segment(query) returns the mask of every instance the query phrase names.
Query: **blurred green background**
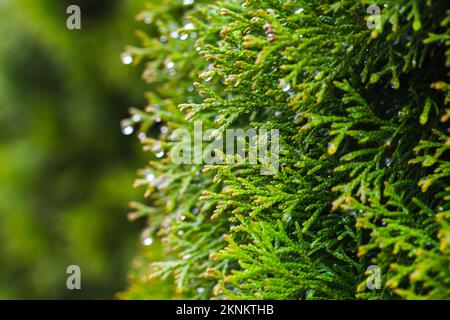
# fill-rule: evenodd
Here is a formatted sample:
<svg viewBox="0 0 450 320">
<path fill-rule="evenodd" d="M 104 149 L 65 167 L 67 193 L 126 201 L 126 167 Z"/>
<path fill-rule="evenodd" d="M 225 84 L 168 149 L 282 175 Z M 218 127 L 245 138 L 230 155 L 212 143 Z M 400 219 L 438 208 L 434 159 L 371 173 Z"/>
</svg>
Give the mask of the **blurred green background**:
<svg viewBox="0 0 450 320">
<path fill-rule="evenodd" d="M 139 199 L 140 192 L 131 187 L 135 174 L 134 169 L 142 165 L 137 139 L 121 135 L 119 121 L 128 116 L 128 107 L 145 105 L 143 93 L 145 89 L 137 70 L 121 64 L 120 55 L 126 44 L 136 43 L 133 31 L 138 27 L 134 18 L 146 0 L 0 0 L 0 255 L 0 299 L 110 299 L 127 286 L 127 271 L 138 248 L 139 231 L 143 225 L 126 221 L 127 204 L 130 200 Z M 66 25 L 66 8 L 72 4 L 80 5 L 82 12 L 82 30 L 67 30 Z M 73 264 L 80 266 L 82 290 L 66 290 L 66 267 Z"/>
</svg>

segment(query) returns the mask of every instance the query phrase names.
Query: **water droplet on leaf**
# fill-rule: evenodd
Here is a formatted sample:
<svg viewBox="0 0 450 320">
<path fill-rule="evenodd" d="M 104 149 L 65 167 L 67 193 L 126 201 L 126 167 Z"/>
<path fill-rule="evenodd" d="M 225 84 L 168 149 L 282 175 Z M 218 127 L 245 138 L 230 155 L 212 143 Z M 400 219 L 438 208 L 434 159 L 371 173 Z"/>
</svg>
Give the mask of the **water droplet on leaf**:
<svg viewBox="0 0 450 320">
<path fill-rule="evenodd" d="M 286 79 L 281 79 L 280 82 L 280 86 L 283 92 L 287 92 L 289 91 L 291 87 L 290 83 L 285 80 Z"/>
<path fill-rule="evenodd" d="M 146 180 L 149 182 L 153 182 L 155 178 L 155 175 L 152 173 L 150 173 L 146 175 Z"/>
<path fill-rule="evenodd" d="M 391 159 L 389 158 L 387 158 L 386 157 L 385 162 L 386 167 L 390 167 L 391 163 Z"/>
<path fill-rule="evenodd" d="M 198 287 L 196 291 L 199 293 L 202 293 L 206 290 L 202 287 L 199 287 L 199 289 Z"/>
<path fill-rule="evenodd" d="M 167 134 L 169 130 L 168 127 L 164 126 L 162 128 L 161 126 L 160 132 L 163 134 Z"/>
<path fill-rule="evenodd" d="M 147 138 L 146 134 L 141 132 L 140 134 L 139 132 L 138 138 L 141 142 L 142 141 L 146 139 Z"/>
<path fill-rule="evenodd" d="M 132 63 L 133 62 L 133 58 L 130 53 L 126 52 L 121 55 L 121 60 L 123 64 L 128 65 Z"/>
<path fill-rule="evenodd" d="M 144 246 L 149 246 L 153 243 L 153 239 L 150 237 L 148 237 L 144 239 L 143 240 L 142 242 Z"/>
<path fill-rule="evenodd" d="M 131 135 L 134 131 L 134 129 L 132 125 L 130 120 L 128 119 L 124 119 L 123 121 L 122 119 L 121 125 L 122 133 L 125 135 Z"/>
<path fill-rule="evenodd" d="M 336 153 L 337 149 L 337 148 L 333 142 L 330 142 L 328 145 L 328 154 L 330 155 L 334 155 Z"/>
<path fill-rule="evenodd" d="M 169 69 L 175 68 L 174 67 L 174 62 L 173 61 L 169 61 L 166 63 L 166 67 Z"/>
<path fill-rule="evenodd" d="M 421 188 L 422 192 L 426 192 L 431 184 L 431 181 L 427 179 L 423 179 L 421 180 L 420 180 L 418 184 Z"/>
<path fill-rule="evenodd" d="M 137 114 L 134 114 L 131 119 L 133 120 L 131 121 L 138 122 L 141 120 L 141 116 Z"/>
<path fill-rule="evenodd" d="M 193 23 L 189 23 L 185 25 L 184 28 L 186 30 L 191 30 L 195 29 L 195 27 Z"/>
<path fill-rule="evenodd" d="M 161 151 L 157 153 L 156 156 L 158 158 L 162 158 L 164 155 L 164 151 Z"/>
<path fill-rule="evenodd" d="M 153 242 L 153 238 L 151 236 L 151 229 L 149 228 L 147 228 L 142 232 L 141 237 L 141 241 L 144 246 L 150 246 Z"/>
</svg>

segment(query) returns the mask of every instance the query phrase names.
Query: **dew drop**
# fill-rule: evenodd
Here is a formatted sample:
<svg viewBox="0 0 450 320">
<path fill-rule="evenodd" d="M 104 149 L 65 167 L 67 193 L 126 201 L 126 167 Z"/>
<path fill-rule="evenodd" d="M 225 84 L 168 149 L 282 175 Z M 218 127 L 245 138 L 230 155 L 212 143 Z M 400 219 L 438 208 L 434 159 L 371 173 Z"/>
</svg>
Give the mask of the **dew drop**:
<svg viewBox="0 0 450 320">
<path fill-rule="evenodd" d="M 300 8 L 296 10 L 295 13 L 298 14 L 302 13 L 304 10 L 303 8 Z"/>
<path fill-rule="evenodd" d="M 156 157 L 160 159 L 161 158 L 164 156 L 164 151 L 161 151 L 157 153 L 156 156 Z"/>
<path fill-rule="evenodd" d="M 181 35 L 180 37 L 181 41 L 182 39 L 183 41 L 188 39 L 189 35 L 185 33 Z"/>
<path fill-rule="evenodd" d="M 150 173 L 146 175 L 146 180 L 149 182 L 153 182 L 155 178 L 155 175 L 152 173 Z"/>
<path fill-rule="evenodd" d="M 168 127 L 164 126 L 162 128 L 161 126 L 160 132 L 163 134 L 167 134 L 169 130 Z"/>
<path fill-rule="evenodd" d="M 127 135 L 131 135 L 134 131 L 134 129 L 129 119 L 123 119 L 121 123 L 121 129 L 123 134 L 129 136 Z"/>
<path fill-rule="evenodd" d="M 151 237 L 148 237 L 144 238 L 142 242 L 144 246 L 149 246 L 153 243 L 153 239 Z"/>
<path fill-rule="evenodd" d="M 290 83 L 285 80 L 286 79 L 281 79 L 280 82 L 280 86 L 283 92 L 287 92 L 289 91 L 291 87 Z"/>
<path fill-rule="evenodd" d="M 391 88 L 396 90 L 400 88 L 400 82 L 397 80 L 393 80 L 395 81 L 391 82 L 390 86 Z"/>
<path fill-rule="evenodd" d="M 183 4 L 186 5 L 192 5 L 194 2 L 194 0 L 183 0 Z"/>
<path fill-rule="evenodd" d="M 197 293 L 201 293 L 205 292 L 205 289 L 203 287 L 199 287 L 196 289 Z"/>
<path fill-rule="evenodd" d="M 186 216 L 182 215 L 180 218 L 181 221 L 185 221 L 186 220 Z"/>
<path fill-rule="evenodd" d="M 130 53 L 126 52 L 121 55 L 121 60 L 123 64 L 128 65 L 132 63 L 133 62 L 133 58 Z"/>
<path fill-rule="evenodd" d="M 199 213 L 199 209 L 196 207 L 195 207 L 191 209 L 191 213 L 193 213 L 195 215 Z"/>
<path fill-rule="evenodd" d="M 390 167 L 391 163 L 391 159 L 389 158 L 387 158 L 386 157 L 385 162 L 386 167 Z"/>
<path fill-rule="evenodd" d="M 176 39 L 180 36 L 179 35 L 178 32 L 174 31 L 173 30 L 170 34 L 171 38 Z"/>
<path fill-rule="evenodd" d="M 141 235 L 141 241 L 144 246 L 150 246 L 153 242 L 153 238 L 151 236 L 151 232 L 150 228 L 148 228 L 144 230 Z"/>
<path fill-rule="evenodd" d="M 174 67 L 174 62 L 173 61 L 169 61 L 166 63 L 166 67 L 169 69 L 175 68 Z"/>
<path fill-rule="evenodd" d="M 147 137 L 145 133 L 141 132 L 140 134 L 139 132 L 138 138 L 141 142 L 142 141 L 146 139 Z"/>
<path fill-rule="evenodd" d="M 191 30 L 195 29 L 195 27 L 193 23 L 189 23 L 185 25 L 184 28 L 186 30 Z"/>
<path fill-rule="evenodd" d="M 141 121 L 141 116 L 137 114 L 134 114 L 131 119 L 133 120 L 131 121 L 137 122 Z"/>
<path fill-rule="evenodd" d="M 191 256 L 192 255 L 188 254 L 184 256 L 183 255 L 183 260 L 187 260 L 191 258 Z"/>
<path fill-rule="evenodd" d="M 328 154 L 330 155 L 334 155 L 336 153 L 337 149 L 334 143 L 332 142 L 331 141 L 328 145 Z"/>
<path fill-rule="evenodd" d="M 132 134 L 134 130 L 132 126 L 129 125 L 125 127 L 122 130 L 123 134 L 126 135 L 130 135 Z"/>
<path fill-rule="evenodd" d="M 419 181 L 419 185 L 421 188 L 422 192 L 426 192 L 431 184 L 431 181 L 427 179 L 422 179 L 424 180 Z"/>
</svg>

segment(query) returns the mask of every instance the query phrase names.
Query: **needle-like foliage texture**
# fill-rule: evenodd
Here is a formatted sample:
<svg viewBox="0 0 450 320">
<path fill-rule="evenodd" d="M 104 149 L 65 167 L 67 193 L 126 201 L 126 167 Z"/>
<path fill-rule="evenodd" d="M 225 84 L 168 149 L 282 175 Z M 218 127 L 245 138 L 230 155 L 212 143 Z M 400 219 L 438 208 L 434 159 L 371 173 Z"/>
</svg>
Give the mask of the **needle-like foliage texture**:
<svg viewBox="0 0 450 320">
<path fill-rule="evenodd" d="M 139 33 L 143 46 L 126 48 L 136 63 L 145 62 L 144 78 L 149 86 L 147 112 L 132 109 L 133 117 L 139 124 L 140 139 L 151 160 L 141 171 L 136 184 L 146 188 L 147 204 L 133 204 L 132 218 L 147 216 L 149 227 L 145 234 L 158 233 L 167 245 L 167 260 L 154 263 L 149 275 L 166 277 L 174 273 L 178 291 L 191 298 L 248 299 L 337 299 L 450 298 L 450 204 L 449 119 L 450 14 L 448 0 L 386 0 L 380 6 L 381 13 L 378 28 L 367 28 L 371 1 L 329 0 L 270 0 L 184 1 L 151 1 L 138 17 L 149 25 Z M 280 130 L 280 170 L 274 176 L 260 175 L 261 164 L 227 162 L 223 165 L 176 165 L 171 155 L 183 142 L 173 142 L 170 136 L 175 129 L 194 130 L 194 121 L 202 121 L 204 129 L 213 129 L 218 138 L 228 128 L 263 128 Z M 382 275 L 380 289 L 367 286 L 371 266 L 376 266 Z"/>
</svg>

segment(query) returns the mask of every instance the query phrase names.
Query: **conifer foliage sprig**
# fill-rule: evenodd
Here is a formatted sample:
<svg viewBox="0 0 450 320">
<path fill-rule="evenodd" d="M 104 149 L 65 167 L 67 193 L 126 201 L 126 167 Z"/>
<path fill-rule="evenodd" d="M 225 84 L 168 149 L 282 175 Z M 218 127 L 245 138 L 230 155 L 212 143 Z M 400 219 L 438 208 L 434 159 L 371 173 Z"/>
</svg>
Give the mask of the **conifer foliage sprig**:
<svg viewBox="0 0 450 320">
<path fill-rule="evenodd" d="M 388 0 L 383 2 L 379 29 L 369 29 L 366 24 L 368 1 L 286 0 L 179 1 L 167 0 L 162 2 L 151 1 L 139 17 L 149 25 L 140 35 L 143 46 L 127 48 L 136 61 L 146 61 L 144 78 L 149 84 L 147 112 L 132 110 L 140 123 L 140 137 L 145 149 L 154 153 L 148 166 L 141 170 L 137 184 L 147 187 L 148 205 L 136 204 L 132 217 L 148 216 L 150 233 L 159 232 L 168 247 L 167 260 L 154 264 L 153 276 L 175 275 L 178 290 L 189 297 L 255 299 L 450 298 L 450 257 L 449 116 L 448 68 L 450 64 L 450 12 L 446 1 L 406 0 Z M 273 176 L 260 175 L 260 165 L 227 162 L 223 165 L 175 165 L 170 152 L 182 143 L 169 140 L 170 132 L 181 128 L 193 132 L 193 120 L 221 135 L 228 128 L 264 128 L 280 130 L 280 170 Z M 381 271 L 381 289 L 372 291 L 367 287 L 368 269 L 373 264 Z"/>
</svg>

